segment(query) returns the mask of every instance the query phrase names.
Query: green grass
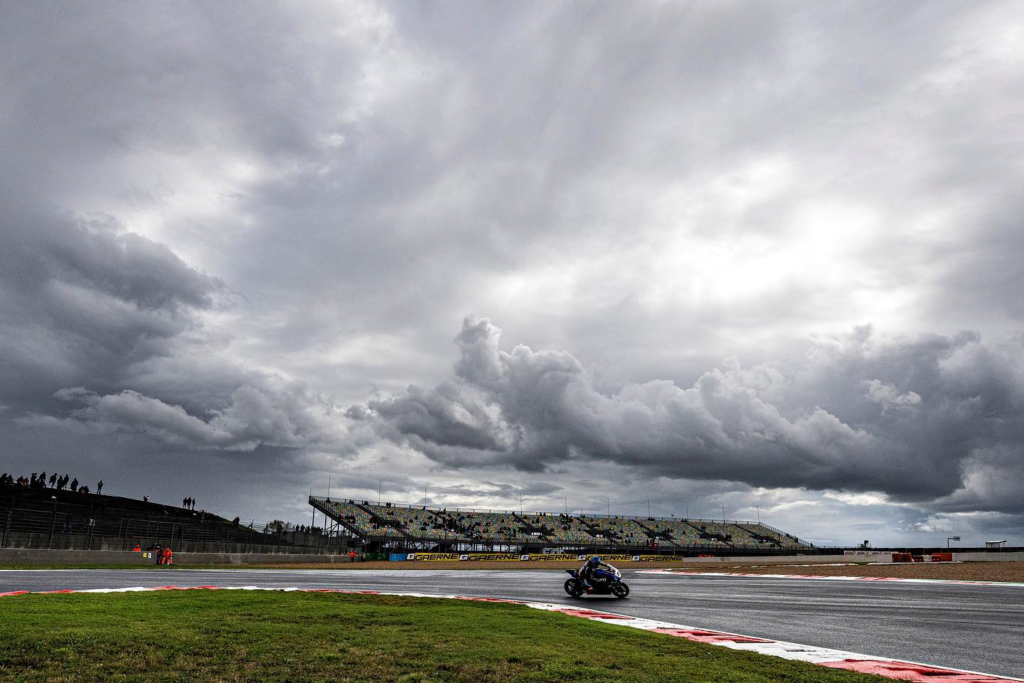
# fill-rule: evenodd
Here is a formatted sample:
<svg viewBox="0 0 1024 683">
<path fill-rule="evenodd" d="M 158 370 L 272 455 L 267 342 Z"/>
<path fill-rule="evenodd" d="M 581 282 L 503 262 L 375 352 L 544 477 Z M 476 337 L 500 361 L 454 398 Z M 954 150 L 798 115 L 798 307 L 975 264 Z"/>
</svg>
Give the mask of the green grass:
<svg viewBox="0 0 1024 683">
<path fill-rule="evenodd" d="M 882 679 L 694 643 L 679 638 L 593 622 L 516 605 L 413 598 L 312 593 L 197 591 L 106 595 L 31 595 L 0 598 L 0 681 L 566 681 L 646 681 L 811 682 L 870 681 Z"/>
</svg>

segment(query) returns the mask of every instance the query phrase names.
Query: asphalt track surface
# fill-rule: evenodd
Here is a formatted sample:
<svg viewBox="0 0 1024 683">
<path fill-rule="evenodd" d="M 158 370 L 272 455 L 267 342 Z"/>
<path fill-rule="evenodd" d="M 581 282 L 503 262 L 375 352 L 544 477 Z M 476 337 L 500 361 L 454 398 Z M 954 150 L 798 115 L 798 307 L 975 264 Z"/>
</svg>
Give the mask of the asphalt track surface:
<svg viewBox="0 0 1024 683">
<path fill-rule="evenodd" d="M 629 599 L 590 597 L 573 602 L 561 589 L 567 575 L 560 571 L 413 570 L 70 570 L 0 570 L 0 592 L 20 590 L 39 591 L 69 589 L 213 585 L 352 589 L 496 597 L 569 604 L 584 603 L 595 609 L 692 626 L 994 674 L 1021 676 L 1024 671 L 1024 587 L 890 582 L 848 582 L 805 579 L 766 579 L 747 577 L 674 576 L 623 571 L 623 579 L 632 587 Z M 0 597 L 0 616 L 18 603 Z"/>
</svg>

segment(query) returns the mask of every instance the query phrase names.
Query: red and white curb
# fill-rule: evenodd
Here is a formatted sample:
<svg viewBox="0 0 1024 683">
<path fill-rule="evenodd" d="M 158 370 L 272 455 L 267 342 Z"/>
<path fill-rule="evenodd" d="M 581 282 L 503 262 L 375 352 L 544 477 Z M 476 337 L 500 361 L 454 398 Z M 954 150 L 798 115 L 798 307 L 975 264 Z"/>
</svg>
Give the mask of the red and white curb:
<svg viewBox="0 0 1024 683">
<path fill-rule="evenodd" d="M 745 577 L 747 578 L 782 579 L 807 579 L 831 581 L 876 582 L 886 582 L 931 584 L 989 586 L 1024 587 L 1024 583 L 1016 582 L 982 581 L 942 579 L 884 577 L 838 576 L 803 574 L 769 574 L 730 572 L 709 572 L 675 571 L 668 569 L 654 569 L 650 570 L 637 570 L 638 573 L 683 576 Z"/>
<path fill-rule="evenodd" d="M 32 594 L 105 593 L 204 590 L 254 590 L 288 592 L 309 592 L 452 599 L 470 601 L 515 604 L 546 611 L 556 612 L 597 622 L 612 624 L 684 638 L 692 641 L 791 660 L 802 661 L 828 667 L 878 675 L 896 680 L 924 683 L 992 683 L 1024 680 L 1022 679 L 940 667 L 914 662 L 890 659 L 820 647 L 810 646 L 688 626 L 566 605 L 509 599 L 366 590 L 289 588 L 196 586 L 192 587 L 164 586 L 42 591 L 34 593 L 27 591 L 0 592 L 0 598 Z"/>
</svg>

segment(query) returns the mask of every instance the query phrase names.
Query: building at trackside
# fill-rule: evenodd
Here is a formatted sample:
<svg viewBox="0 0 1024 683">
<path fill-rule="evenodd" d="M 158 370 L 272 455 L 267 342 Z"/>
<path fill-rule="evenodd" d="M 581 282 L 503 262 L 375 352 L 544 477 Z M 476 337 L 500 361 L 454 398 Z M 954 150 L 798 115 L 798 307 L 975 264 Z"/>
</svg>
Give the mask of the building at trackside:
<svg viewBox="0 0 1024 683">
<path fill-rule="evenodd" d="M 324 516 L 329 535 L 344 535 L 373 553 L 395 550 L 442 553 L 491 552 L 516 554 L 553 552 L 576 553 L 668 554 L 681 556 L 784 554 L 815 550 L 814 545 L 764 523 L 746 521 L 667 518 L 459 509 L 430 506 L 410 506 L 316 496 L 309 496 L 309 505 Z"/>
</svg>

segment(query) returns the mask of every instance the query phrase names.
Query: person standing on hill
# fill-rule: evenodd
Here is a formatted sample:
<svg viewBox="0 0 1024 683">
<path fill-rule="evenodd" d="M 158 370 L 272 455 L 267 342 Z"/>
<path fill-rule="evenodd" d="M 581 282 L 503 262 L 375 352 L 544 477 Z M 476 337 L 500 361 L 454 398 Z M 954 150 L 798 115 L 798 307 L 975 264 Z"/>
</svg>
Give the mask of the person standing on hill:
<svg viewBox="0 0 1024 683">
<path fill-rule="evenodd" d="M 70 490 L 73 492 L 77 492 L 78 490 L 78 481 L 76 477 L 75 479 L 73 479 L 70 486 Z"/>
<path fill-rule="evenodd" d="M 104 481 L 100 480 L 97 485 L 97 495 L 102 495 L 103 482 Z"/>
<path fill-rule="evenodd" d="M 58 476 L 55 472 L 49 476 L 49 486 L 50 488 L 54 488 L 58 477 Z"/>
</svg>

